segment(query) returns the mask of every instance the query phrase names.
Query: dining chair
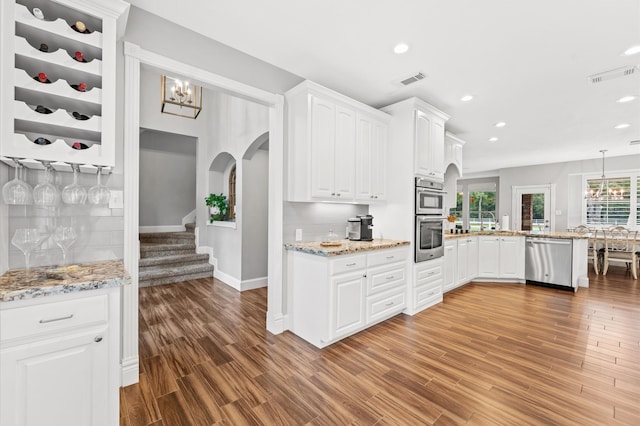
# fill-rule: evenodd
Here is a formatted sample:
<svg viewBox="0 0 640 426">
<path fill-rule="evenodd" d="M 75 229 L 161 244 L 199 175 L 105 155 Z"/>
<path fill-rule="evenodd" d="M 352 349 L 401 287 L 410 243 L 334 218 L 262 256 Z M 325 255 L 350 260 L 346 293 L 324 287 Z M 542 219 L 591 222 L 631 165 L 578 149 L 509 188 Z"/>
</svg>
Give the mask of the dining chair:
<svg viewBox="0 0 640 426">
<path fill-rule="evenodd" d="M 583 236 L 588 236 L 588 261 L 593 261 L 594 273 L 599 274 L 602 269 L 602 266 L 604 254 L 604 241 L 598 241 L 599 236 L 597 229 L 592 229 L 585 225 L 579 225 L 572 229 L 572 232 L 579 234 Z"/>
<path fill-rule="evenodd" d="M 638 231 L 630 231 L 624 227 L 611 227 L 605 234 L 605 246 L 603 268 L 603 275 L 607 274 L 610 261 L 614 261 L 625 262 L 628 270 L 630 269 L 633 278 L 637 280 L 638 272 L 638 253 L 636 250 Z"/>
</svg>

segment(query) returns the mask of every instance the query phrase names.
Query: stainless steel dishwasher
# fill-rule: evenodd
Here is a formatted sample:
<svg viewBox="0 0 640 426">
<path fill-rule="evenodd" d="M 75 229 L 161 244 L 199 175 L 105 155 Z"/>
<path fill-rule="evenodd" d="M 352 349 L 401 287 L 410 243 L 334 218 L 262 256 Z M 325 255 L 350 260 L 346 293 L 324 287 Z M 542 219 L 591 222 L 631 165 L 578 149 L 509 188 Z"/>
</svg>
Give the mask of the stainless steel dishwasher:
<svg viewBox="0 0 640 426">
<path fill-rule="evenodd" d="M 569 239 L 546 238 L 540 237 L 527 237 L 525 245 L 525 279 L 527 283 L 558 286 L 567 287 L 572 288 L 572 254 L 573 242 Z"/>
</svg>

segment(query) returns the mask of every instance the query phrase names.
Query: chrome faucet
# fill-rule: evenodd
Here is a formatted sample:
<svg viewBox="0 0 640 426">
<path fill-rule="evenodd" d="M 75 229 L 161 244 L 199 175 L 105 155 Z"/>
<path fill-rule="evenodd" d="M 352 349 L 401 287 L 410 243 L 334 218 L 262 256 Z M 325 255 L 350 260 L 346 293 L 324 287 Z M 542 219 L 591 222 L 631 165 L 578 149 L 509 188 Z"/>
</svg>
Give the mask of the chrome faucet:
<svg viewBox="0 0 640 426">
<path fill-rule="evenodd" d="M 485 211 L 485 212 L 480 211 L 480 230 L 483 231 L 484 229 L 483 219 L 482 215 L 483 213 L 487 213 L 491 215 L 494 225 L 497 221 L 496 222 L 496 217 L 493 212 L 489 211 Z"/>
</svg>

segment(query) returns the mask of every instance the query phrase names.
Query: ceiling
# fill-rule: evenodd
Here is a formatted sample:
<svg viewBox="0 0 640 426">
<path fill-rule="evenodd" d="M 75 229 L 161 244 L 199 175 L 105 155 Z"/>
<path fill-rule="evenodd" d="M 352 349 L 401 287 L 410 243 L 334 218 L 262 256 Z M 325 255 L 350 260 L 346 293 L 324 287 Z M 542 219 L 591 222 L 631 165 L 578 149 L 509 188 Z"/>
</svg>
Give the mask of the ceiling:
<svg viewBox="0 0 640 426">
<path fill-rule="evenodd" d="M 608 149 L 607 157 L 640 153 L 640 145 L 629 145 L 630 141 L 640 139 L 640 54 L 628 56 L 621 55 L 629 47 L 640 44 L 640 0 L 546 0 L 526 1 L 498 0 L 406 0 L 399 2 L 360 0 L 278 0 L 269 2 L 260 0 L 213 1 L 209 0 L 181 0 L 179 7 L 170 0 L 129 0 L 132 4 L 262 60 L 375 107 L 380 107 L 415 95 L 451 115 L 446 128 L 467 142 L 464 149 L 465 173 L 528 165 L 596 158 L 601 158 L 600 149 Z M 587 76 L 631 65 L 639 65 L 635 74 L 593 84 L 587 80 Z M 405 87 L 398 82 L 418 72 L 425 73 L 426 79 Z M 411 49 L 403 55 L 393 54 L 393 46 L 399 42 L 406 42 Z M 639 97 L 627 103 L 615 102 L 625 94 Z M 475 96 L 469 103 L 459 100 L 466 93 Z M 630 124 L 626 129 L 614 129 L 620 123 Z M 494 125 L 502 120 L 507 125 L 498 129 Z"/>
</svg>

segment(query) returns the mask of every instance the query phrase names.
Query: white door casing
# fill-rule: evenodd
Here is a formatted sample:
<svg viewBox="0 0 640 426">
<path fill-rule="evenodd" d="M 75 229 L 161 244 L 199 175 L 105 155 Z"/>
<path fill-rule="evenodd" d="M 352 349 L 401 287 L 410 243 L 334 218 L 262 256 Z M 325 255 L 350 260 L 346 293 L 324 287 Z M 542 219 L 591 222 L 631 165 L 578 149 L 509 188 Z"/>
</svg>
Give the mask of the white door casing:
<svg viewBox="0 0 640 426">
<path fill-rule="evenodd" d="M 555 232 L 555 208 L 556 202 L 555 198 L 556 186 L 555 184 L 546 184 L 544 185 L 536 185 L 512 186 L 512 209 L 511 213 L 512 229 L 517 230 L 521 230 L 522 195 L 529 194 L 544 194 L 544 208 L 545 232 Z"/>
</svg>

